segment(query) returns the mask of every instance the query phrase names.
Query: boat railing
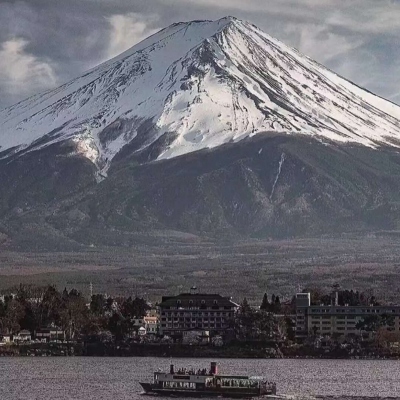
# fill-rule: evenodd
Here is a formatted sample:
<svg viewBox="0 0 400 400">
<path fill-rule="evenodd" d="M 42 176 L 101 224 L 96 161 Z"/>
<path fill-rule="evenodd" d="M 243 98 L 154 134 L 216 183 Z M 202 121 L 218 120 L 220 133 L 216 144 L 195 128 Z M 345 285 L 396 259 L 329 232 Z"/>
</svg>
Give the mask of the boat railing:
<svg viewBox="0 0 400 400">
<path fill-rule="evenodd" d="M 211 374 L 212 373 L 205 368 L 196 370 L 192 369 L 180 368 L 182 369 L 178 369 L 175 373 L 177 375 L 191 375 L 206 376 L 210 376 Z"/>
</svg>

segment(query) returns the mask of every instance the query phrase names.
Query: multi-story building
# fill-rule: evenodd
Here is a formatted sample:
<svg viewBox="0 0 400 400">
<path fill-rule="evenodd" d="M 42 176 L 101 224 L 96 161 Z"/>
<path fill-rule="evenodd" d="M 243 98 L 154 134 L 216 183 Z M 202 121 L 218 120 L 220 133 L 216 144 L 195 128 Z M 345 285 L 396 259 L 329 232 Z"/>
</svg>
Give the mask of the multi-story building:
<svg viewBox="0 0 400 400">
<path fill-rule="evenodd" d="M 43 342 L 48 342 L 58 340 L 65 340 L 66 336 L 66 332 L 60 328 L 53 326 L 49 326 L 51 327 L 42 328 L 35 331 L 35 338 Z"/>
<path fill-rule="evenodd" d="M 229 321 L 234 318 L 234 314 L 237 310 L 239 306 L 229 298 L 216 294 L 183 293 L 177 296 L 171 297 L 163 297 L 160 306 L 160 315 L 161 319 L 160 332 L 163 335 L 167 335 L 176 338 L 182 338 L 183 332 L 196 329 L 210 332 L 210 336 L 217 335 L 226 333 L 229 327 Z"/>
<path fill-rule="evenodd" d="M 22 343 L 23 342 L 30 342 L 32 339 L 32 335 L 30 331 L 26 330 L 21 330 L 21 331 L 13 336 L 13 341 Z"/>
<path fill-rule="evenodd" d="M 296 295 L 296 337 L 300 338 L 308 336 L 310 334 L 330 334 L 328 335 L 336 334 L 347 335 L 351 334 L 360 335 L 360 330 L 356 328 L 357 322 L 363 320 L 368 316 L 373 315 L 385 315 L 393 317 L 394 325 L 387 328 L 396 332 L 400 332 L 400 306 L 384 305 L 386 306 L 352 306 L 346 305 L 344 306 L 338 305 L 337 296 L 334 300 L 332 305 L 311 305 L 310 298 L 310 293 L 300 293 Z"/>
<path fill-rule="evenodd" d="M 159 321 L 158 317 L 154 316 L 145 316 L 144 319 L 145 327 L 147 336 L 148 335 L 157 335 L 159 332 Z"/>
</svg>

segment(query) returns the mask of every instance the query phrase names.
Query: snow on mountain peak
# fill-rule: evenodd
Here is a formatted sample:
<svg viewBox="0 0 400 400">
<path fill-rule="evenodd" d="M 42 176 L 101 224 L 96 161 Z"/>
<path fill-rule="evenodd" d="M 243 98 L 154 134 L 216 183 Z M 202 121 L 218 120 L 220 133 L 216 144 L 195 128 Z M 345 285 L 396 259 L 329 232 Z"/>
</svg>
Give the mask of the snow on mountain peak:
<svg viewBox="0 0 400 400">
<path fill-rule="evenodd" d="M 400 146 L 400 107 L 361 89 L 263 32 L 251 24 L 232 17 L 226 17 L 216 21 L 196 21 L 174 24 L 151 36 L 120 55 L 56 89 L 32 97 L 0 112 L 0 158 L 35 149 L 68 139 L 76 143 L 76 151 L 94 162 L 104 173 L 115 155 L 128 143 L 133 151 L 138 151 L 157 145 L 156 159 L 169 158 L 205 148 L 210 148 L 265 132 L 308 135 L 339 142 L 352 142 L 374 147 L 384 144 Z"/>
</svg>

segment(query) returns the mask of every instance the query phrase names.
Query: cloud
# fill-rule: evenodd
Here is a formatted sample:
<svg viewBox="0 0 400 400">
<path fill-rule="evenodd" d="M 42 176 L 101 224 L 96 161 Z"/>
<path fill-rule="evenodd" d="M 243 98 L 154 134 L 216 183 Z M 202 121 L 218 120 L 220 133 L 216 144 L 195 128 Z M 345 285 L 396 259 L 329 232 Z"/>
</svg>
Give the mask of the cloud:
<svg viewBox="0 0 400 400">
<path fill-rule="evenodd" d="M 337 58 L 345 58 L 348 53 L 353 51 L 364 44 L 362 38 L 350 38 L 342 34 L 333 31 L 321 24 L 289 24 L 282 32 L 281 37 L 285 43 L 290 43 L 301 52 L 323 64 L 331 62 Z"/>
<path fill-rule="evenodd" d="M 176 22 L 197 19 L 217 19 L 227 15 L 232 15 L 251 22 L 272 36 L 293 47 L 349 79 L 384 97 L 399 101 L 400 84 L 397 73 L 400 63 L 400 54 L 398 50 L 398 38 L 400 34 L 400 0 L 172 0 L 69 0 L 65 2 L 50 0 L 0 0 L 0 48 L 1 54 L 0 89 L 0 108 L 22 99 L 27 96 L 72 79 L 98 64 L 126 50 L 155 31 Z M 36 76 L 35 83 L 23 79 L 26 62 L 31 65 Z M 18 59 L 21 66 L 13 72 L 14 59 Z M 25 80 L 26 86 L 19 84 Z"/>
<path fill-rule="evenodd" d="M 147 37 L 159 30 L 160 29 L 152 29 L 148 26 L 154 21 L 158 19 L 153 16 L 147 16 L 145 19 L 142 15 L 135 13 L 129 13 L 124 15 L 122 14 L 113 15 L 107 19 L 111 27 L 109 44 L 106 53 L 106 59 L 112 58 L 120 54 Z"/>
<path fill-rule="evenodd" d="M 0 50 L 0 87 L 6 96 L 10 96 L 11 98 L 29 95 L 33 92 L 50 88 L 55 86 L 57 82 L 56 75 L 50 62 L 39 58 L 27 52 L 26 49 L 29 43 L 25 40 L 21 38 L 14 38 L 3 43 Z"/>
<path fill-rule="evenodd" d="M 389 0 L 350 0 L 342 7 L 332 10 L 326 21 L 328 25 L 340 27 L 350 31 L 366 34 L 382 34 L 400 32 L 400 2 Z"/>
<path fill-rule="evenodd" d="M 223 13 L 244 14 L 250 15 L 257 20 L 269 22 L 276 17 L 282 24 L 292 21 L 302 22 L 306 24 L 320 23 L 328 27 L 339 27 L 349 32 L 370 33 L 384 33 L 396 31 L 400 31 L 400 0 L 267 0 L 244 0 L 164 0 L 173 8 L 188 6 L 207 9 L 213 9 Z"/>
</svg>

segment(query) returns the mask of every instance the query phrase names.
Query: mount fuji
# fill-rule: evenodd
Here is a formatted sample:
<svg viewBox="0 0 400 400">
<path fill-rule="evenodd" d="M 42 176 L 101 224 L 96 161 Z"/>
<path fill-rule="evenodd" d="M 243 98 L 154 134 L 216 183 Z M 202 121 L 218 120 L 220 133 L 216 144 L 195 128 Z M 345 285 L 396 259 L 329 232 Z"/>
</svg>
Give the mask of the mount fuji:
<svg viewBox="0 0 400 400">
<path fill-rule="evenodd" d="M 5 243 L 43 243 L 60 246 L 96 243 L 132 245 L 138 232 L 177 232 L 202 235 L 255 236 L 279 237 L 396 230 L 400 223 L 396 215 L 400 198 L 400 107 L 360 88 L 248 23 L 231 17 L 214 21 L 196 21 L 174 24 L 153 35 L 122 54 L 58 88 L 29 98 L 0 112 L 0 239 Z"/>
</svg>

